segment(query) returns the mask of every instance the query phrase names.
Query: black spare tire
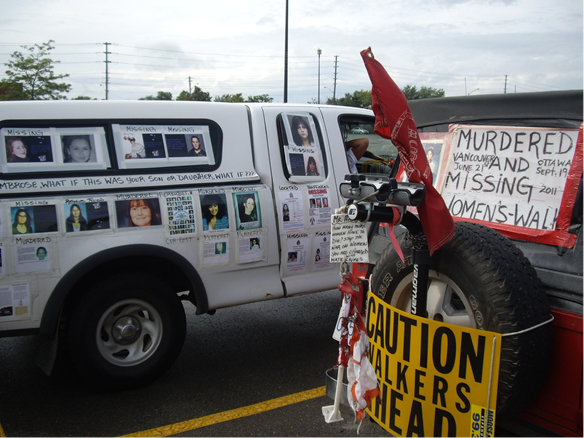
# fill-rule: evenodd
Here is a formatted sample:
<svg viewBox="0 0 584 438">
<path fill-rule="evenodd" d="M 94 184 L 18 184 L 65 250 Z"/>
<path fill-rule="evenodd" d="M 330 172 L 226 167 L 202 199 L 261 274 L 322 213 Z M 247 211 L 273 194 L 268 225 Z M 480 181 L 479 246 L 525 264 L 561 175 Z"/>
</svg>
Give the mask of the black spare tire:
<svg viewBox="0 0 584 438">
<path fill-rule="evenodd" d="M 501 355 L 496 418 L 500 419 L 514 415 L 524 409 L 535 397 L 541 388 L 550 364 L 553 339 L 553 329 L 550 320 L 550 307 L 542 285 L 529 261 L 511 241 L 492 229 L 473 223 L 457 222 L 455 236 L 431 256 L 428 293 L 428 318 L 453 324 L 505 334 L 520 332 L 545 322 L 533 330 L 503 337 Z M 412 241 L 409 233 L 404 233 L 398 240 L 406 258 L 404 264 L 391 245 L 385 249 L 372 272 L 371 289 L 373 293 L 391 305 L 403 311 L 410 311 L 412 284 Z"/>
</svg>

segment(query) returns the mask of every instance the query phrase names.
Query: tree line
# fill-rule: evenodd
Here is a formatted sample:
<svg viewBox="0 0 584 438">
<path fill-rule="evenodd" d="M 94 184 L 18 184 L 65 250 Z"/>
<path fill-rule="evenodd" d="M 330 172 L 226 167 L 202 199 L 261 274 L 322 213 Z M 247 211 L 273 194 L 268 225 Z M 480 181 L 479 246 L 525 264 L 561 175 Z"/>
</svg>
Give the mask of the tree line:
<svg viewBox="0 0 584 438">
<path fill-rule="evenodd" d="M 53 40 L 31 46 L 22 45 L 23 51 L 15 51 L 10 56 L 10 60 L 4 64 L 8 68 L 5 72 L 7 78 L 0 79 L 0 100 L 56 100 L 67 99 L 66 93 L 71 92 L 71 85 L 62 81 L 70 74 L 54 74 L 54 65 L 60 62 L 50 58 L 50 52 L 54 49 Z M 273 102 L 273 98 L 266 94 L 244 97 L 242 93 L 230 94 L 224 94 L 220 96 L 211 97 L 209 92 L 202 90 L 199 86 L 195 86 L 193 90 L 182 90 L 175 100 L 180 101 L 248 102 Z M 357 90 L 352 93 L 346 93 L 342 98 L 327 98 L 327 104 L 371 108 L 371 90 Z M 445 96 L 444 90 L 423 86 L 418 89 L 415 85 L 410 84 L 401 89 L 408 100 Z M 148 95 L 138 100 L 173 100 L 172 92 L 160 91 L 155 95 Z M 78 96 L 70 100 L 93 100 L 88 96 Z"/>
</svg>

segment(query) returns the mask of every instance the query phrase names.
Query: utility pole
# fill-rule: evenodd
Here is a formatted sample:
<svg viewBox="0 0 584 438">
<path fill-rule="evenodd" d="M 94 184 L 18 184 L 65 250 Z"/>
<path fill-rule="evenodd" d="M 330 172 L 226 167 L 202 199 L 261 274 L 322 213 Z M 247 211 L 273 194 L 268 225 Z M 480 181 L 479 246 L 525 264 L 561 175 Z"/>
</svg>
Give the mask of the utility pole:
<svg viewBox="0 0 584 438">
<path fill-rule="evenodd" d="M 505 81 L 504 90 L 504 94 L 506 94 L 507 90 L 507 79 L 508 75 L 505 75 Z"/>
<path fill-rule="evenodd" d="M 335 55 L 335 62 L 334 77 L 333 96 L 333 104 L 336 104 L 336 93 L 337 75 L 337 69 L 338 59 L 338 55 Z"/>
<path fill-rule="evenodd" d="M 317 50 L 318 60 L 318 96 L 317 103 L 320 104 L 320 56 L 321 58 L 322 51 L 319 47 Z"/>
<path fill-rule="evenodd" d="M 288 0 L 286 0 L 285 24 L 285 55 L 284 78 L 284 97 L 283 99 L 284 103 L 287 103 L 288 95 L 288 8 Z"/>
<path fill-rule="evenodd" d="M 188 77 L 189 83 L 189 95 L 192 94 L 191 87 L 191 78 L 190 76 Z"/>
<path fill-rule="evenodd" d="M 104 43 L 105 47 L 105 53 L 106 57 L 105 64 L 105 100 L 108 100 L 108 96 L 109 90 L 108 86 L 109 84 L 109 71 L 108 66 L 110 62 L 108 58 L 108 55 L 112 53 L 108 51 L 108 46 L 112 44 L 110 43 L 106 42 Z"/>
</svg>

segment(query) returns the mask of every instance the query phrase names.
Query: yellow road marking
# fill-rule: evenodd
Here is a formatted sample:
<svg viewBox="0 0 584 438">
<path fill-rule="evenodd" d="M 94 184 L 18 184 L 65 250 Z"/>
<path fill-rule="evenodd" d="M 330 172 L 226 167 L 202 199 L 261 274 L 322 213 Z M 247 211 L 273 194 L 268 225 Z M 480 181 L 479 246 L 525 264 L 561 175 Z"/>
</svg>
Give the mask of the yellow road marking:
<svg viewBox="0 0 584 438">
<path fill-rule="evenodd" d="M 301 392 L 259 403 L 252 405 L 186 421 L 144 431 L 126 435 L 123 437 L 165 437 L 228 421 L 253 415 L 297 403 L 324 396 L 326 395 L 326 386 L 313 389 Z"/>
<path fill-rule="evenodd" d="M 6 437 L 6 436 L 0 423 L 0 437 Z"/>
</svg>

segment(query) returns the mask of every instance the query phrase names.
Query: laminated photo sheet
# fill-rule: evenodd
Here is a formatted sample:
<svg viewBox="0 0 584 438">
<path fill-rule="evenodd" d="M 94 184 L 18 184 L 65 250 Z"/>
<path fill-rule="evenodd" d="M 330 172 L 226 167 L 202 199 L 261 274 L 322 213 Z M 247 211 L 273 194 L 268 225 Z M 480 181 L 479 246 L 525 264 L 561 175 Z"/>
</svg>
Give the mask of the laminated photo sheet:
<svg viewBox="0 0 584 438">
<path fill-rule="evenodd" d="M 230 232 L 225 232 L 223 233 L 219 233 L 205 234 L 202 243 L 203 241 L 202 253 L 204 265 L 225 265 L 229 263 L 230 257 Z"/>
<path fill-rule="evenodd" d="M 264 247 L 266 243 L 264 240 L 264 234 L 259 230 L 251 230 L 247 231 L 237 231 L 238 247 L 238 259 L 240 263 L 258 261 L 263 259 Z"/>
<path fill-rule="evenodd" d="M 194 234 L 196 230 L 195 208 L 193 191 L 179 191 L 175 192 L 165 193 L 166 215 L 168 226 L 168 232 L 170 236 L 189 236 Z"/>
<path fill-rule="evenodd" d="M 283 233 L 298 232 L 304 231 L 304 207 L 302 191 L 300 190 L 281 190 L 278 192 L 279 202 L 279 215 L 281 218 L 281 228 Z"/>
<path fill-rule="evenodd" d="M 29 285 L 26 283 L 23 284 L 7 285 L 0 285 L 0 319 L 13 316 L 16 317 L 25 317 L 30 315 L 30 300 Z"/>
<path fill-rule="evenodd" d="M 287 251 L 283 255 L 285 258 L 285 272 L 288 274 L 306 273 L 308 265 L 310 241 L 308 233 L 296 233 L 287 235 L 286 238 L 287 246 L 286 244 Z"/>
<path fill-rule="evenodd" d="M 17 245 L 13 245 L 14 265 L 15 273 L 19 274 L 24 273 L 28 273 L 40 271 L 47 271 L 51 269 L 52 248 L 50 243 L 43 243 L 41 244 Z"/>
<path fill-rule="evenodd" d="M 104 153 L 106 141 L 103 127 L 55 128 L 17 128 L 5 127 L 0 130 L 0 136 L 6 152 L 0 155 L 0 160 L 3 172 L 42 172 L 55 171 L 55 166 L 59 166 L 59 170 L 77 170 L 104 169 L 110 165 L 108 154 Z"/>
<path fill-rule="evenodd" d="M 312 226 L 325 224 L 329 226 L 332 210 L 329 203 L 330 198 L 329 191 L 327 186 L 321 186 L 323 187 L 312 188 L 308 187 L 309 215 L 309 224 Z"/>
<path fill-rule="evenodd" d="M 323 270 L 330 269 L 336 265 L 331 263 L 330 262 L 331 234 L 329 230 L 324 232 L 317 232 L 314 237 L 314 241 L 313 250 L 314 248 L 313 269 L 316 270 Z"/>
</svg>

